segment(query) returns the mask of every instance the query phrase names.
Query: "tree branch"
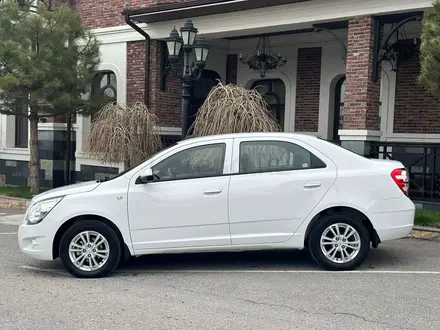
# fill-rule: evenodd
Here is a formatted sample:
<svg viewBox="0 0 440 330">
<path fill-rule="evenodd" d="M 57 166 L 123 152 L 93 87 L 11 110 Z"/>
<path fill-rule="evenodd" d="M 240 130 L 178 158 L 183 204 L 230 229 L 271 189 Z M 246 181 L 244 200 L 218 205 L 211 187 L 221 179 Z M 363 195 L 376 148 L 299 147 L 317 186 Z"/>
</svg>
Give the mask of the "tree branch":
<svg viewBox="0 0 440 330">
<path fill-rule="evenodd" d="M 13 71 L 3 60 L 1 63 L 1 64 L 7 71 L 15 77 L 15 78 L 20 79 L 20 78 L 17 74 L 16 75 Z"/>
<path fill-rule="evenodd" d="M 87 43 L 83 48 L 82 51 L 79 52 L 78 57 L 78 58 L 83 55 L 86 50 L 87 50 L 89 45 L 90 45 L 92 38 L 94 38 L 94 36 L 93 35 L 89 35 L 89 39 Z"/>
</svg>

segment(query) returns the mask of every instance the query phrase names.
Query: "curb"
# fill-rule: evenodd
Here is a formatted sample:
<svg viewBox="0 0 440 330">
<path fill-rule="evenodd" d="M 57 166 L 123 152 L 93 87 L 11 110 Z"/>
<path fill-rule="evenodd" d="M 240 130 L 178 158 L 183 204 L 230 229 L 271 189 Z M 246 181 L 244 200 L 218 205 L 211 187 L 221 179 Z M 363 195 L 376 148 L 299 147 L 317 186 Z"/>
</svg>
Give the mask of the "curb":
<svg viewBox="0 0 440 330">
<path fill-rule="evenodd" d="M 2 208 L 9 209 L 7 208 L 16 209 L 25 210 L 29 204 L 30 200 L 18 198 L 8 197 L 4 196 L 0 196 L 0 208 Z"/>
<path fill-rule="evenodd" d="M 410 238 L 434 241 L 440 242 L 440 229 L 438 228 L 416 226 L 415 226 L 414 227 L 414 228 L 409 236 Z"/>
</svg>

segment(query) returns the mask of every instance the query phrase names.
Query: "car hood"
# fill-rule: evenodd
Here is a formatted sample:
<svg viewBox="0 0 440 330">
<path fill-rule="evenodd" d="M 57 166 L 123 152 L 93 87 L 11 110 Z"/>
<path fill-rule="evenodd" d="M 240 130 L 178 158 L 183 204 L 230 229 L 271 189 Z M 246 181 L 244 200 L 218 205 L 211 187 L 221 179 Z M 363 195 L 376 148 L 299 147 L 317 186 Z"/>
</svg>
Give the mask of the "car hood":
<svg viewBox="0 0 440 330">
<path fill-rule="evenodd" d="M 80 193 L 89 192 L 93 190 L 98 187 L 101 183 L 94 181 L 85 182 L 69 185 L 53 189 L 35 196 L 30 203 L 38 202 L 39 201 L 57 197 L 75 194 Z"/>
</svg>

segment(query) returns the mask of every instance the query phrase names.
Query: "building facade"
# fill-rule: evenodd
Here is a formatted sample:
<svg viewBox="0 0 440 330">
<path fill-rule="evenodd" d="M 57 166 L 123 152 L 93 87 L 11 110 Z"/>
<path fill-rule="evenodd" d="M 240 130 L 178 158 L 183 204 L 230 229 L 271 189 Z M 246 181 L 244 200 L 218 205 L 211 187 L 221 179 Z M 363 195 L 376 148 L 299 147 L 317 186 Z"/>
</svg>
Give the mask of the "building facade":
<svg viewBox="0 0 440 330">
<path fill-rule="evenodd" d="M 373 157 L 387 157 L 402 160 L 415 177 L 413 191 L 415 198 L 432 200 L 438 198 L 440 182 L 436 151 L 440 140 L 439 101 L 417 82 L 420 69 L 419 51 L 423 14 L 433 8 L 431 0 L 276 0 L 267 1 L 253 0 L 76 0 L 73 5 L 88 27 L 94 30 L 101 43 L 102 64 L 92 91 L 113 96 L 118 103 L 144 102 L 159 116 L 161 133 L 167 141 L 180 140 L 182 102 L 182 88 L 180 80 L 173 72 L 166 70 L 167 51 L 163 41 L 174 27 L 180 28 L 189 16 L 199 31 L 209 42 L 211 50 L 202 78 L 194 83 L 191 114 L 195 115 L 210 89 L 219 79 L 224 83 L 232 83 L 249 88 L 257 88 L 264 96 L 285 131 L 311 134 L 333 141 L 362 154 Z M 0 180 L 12 184 L 25 184 L 29 153 L 27 146 L 28 122 L 1 115 Z M 42 159 L 42 175 L 48 185 L 55 185 L 56 177 L 62 177 L 66 125 L 61 117 L 54 122 L 40 123 Z M 91 124 L 91 117 L 78 116 L 73 126 L 72 164 L 76 182 L 116 174 L 123 165 L 102 164 L 95 160 L 87 158 L 83 151 L 83 144 Z M 260 37 L 268 37 L 274 52 L 286 58 L 286 64 L 262 78 L 239 60 L 241 54 L 253 55 Z M 53 151 L 58 144 L 60 152 Z"/>
</svg>

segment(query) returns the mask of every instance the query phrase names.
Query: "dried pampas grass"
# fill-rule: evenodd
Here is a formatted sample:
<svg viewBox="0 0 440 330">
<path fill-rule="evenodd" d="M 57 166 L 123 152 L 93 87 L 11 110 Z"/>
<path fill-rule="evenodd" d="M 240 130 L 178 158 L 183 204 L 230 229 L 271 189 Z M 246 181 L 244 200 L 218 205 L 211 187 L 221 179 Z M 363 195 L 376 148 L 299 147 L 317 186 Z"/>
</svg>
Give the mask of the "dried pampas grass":
<svg viewBox="0 0 440 330">
<path fill-rule="evenodd" d="M 92 121 L 91 128 L 85 143 L 85 150 L 88 156 L 110 164 L 124 163 L 126 167 L 134 166 L 140 163 L 150 156 L 162 149 L 162 141 L 159 132 L 157 131 L 158 123 L 157 117 L 153 114 L 149 112 L 148 108 L 142 103 L 137 103 L 131 106 L 121 105 L 115 103 L 111 103 L 104 106 L 97 114 L 96 118 Z"/>
<path fill-rule="evenodd" d="M 211 90 L 204 103 L 199 110 L 195 121 L 192 127 L 193 132 L 193 136 L 202 136 L 231 133 L 250 132 L 276 132 L 280 131 L 279 124 L 272 116 L 264 99 L 257 90 L 249 90 L 232 84 L 224 85 L 221 82 Z"/>
</svg>

